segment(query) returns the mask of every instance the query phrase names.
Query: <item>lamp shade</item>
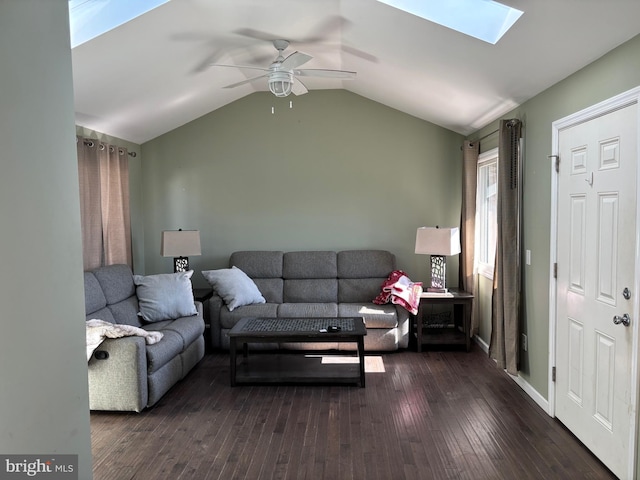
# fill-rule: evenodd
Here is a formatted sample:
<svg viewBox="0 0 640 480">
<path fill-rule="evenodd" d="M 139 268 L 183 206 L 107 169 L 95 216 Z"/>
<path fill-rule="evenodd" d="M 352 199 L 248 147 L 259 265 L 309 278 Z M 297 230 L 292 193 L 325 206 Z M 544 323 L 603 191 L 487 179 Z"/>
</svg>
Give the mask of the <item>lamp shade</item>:
<svg viewBox="0 0 640 480">
<path fill-rule="evenodd" d="M 164 257 L 186 257 L 190 256 L 201 255 L 200 235 L 199 230 L 179 230 L 175 231 L 163 231 L 161 241 L 161 255 Z"/>
<path fill-rule="evenodd" d="M 459 228 L 455 227 L 448 228 L 430 227 L 421 227 L 417 229 L 415 248 L 415 254 L 425 254 L 447 256 L 459 254 L 461 252 Z"/>
</svg>

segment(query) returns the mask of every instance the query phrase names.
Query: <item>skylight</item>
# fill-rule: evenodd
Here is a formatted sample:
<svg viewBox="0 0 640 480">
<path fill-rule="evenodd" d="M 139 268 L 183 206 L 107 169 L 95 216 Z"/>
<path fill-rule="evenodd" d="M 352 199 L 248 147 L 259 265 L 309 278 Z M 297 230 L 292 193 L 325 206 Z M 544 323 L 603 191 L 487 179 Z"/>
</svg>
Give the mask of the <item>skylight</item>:
<svg viewBox="0 0 640 480">
<path fill-rule="evenodd" d="M 69 10 L 71 37 L 71 47 L 73 48 L 115 28 L 165 3 L 170 0 L 69 0 Z"/>
<path fill-rule="evenodd" d="M 492 44 L 497 43 L 500 39 L 513 25 L 524 12 L 491 0 L 377 0 L 383 3 L 438 24 Z"/>
</svg>

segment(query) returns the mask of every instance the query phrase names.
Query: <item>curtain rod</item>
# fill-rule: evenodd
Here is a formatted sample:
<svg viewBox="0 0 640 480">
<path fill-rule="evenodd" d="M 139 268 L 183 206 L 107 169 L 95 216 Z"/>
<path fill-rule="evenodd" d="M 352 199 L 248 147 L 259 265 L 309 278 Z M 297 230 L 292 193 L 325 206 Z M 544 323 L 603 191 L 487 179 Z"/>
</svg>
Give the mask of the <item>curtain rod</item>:
<svg viewBox="0 0 640 480">
<path fill-rule="evenodd" d="M 499 132 L 499 129 L 497 129 L 475 140 L 472 140 L 472 144 L 474 142 L 478 142 L 483 140 L 494 134 Z"/>
<path fill-rule="evenodd" d="M 93 140 L 84 140 L 83 142 L 86 146 L 93 147 L 95 144 Z M 128 152 L 128 155 L 134 158 L 137 156 L 136 152 Z M 100 149 L 104 149 L 105 145 L 102 143 L 97 144 L 102 148 Z"/>
</svg>

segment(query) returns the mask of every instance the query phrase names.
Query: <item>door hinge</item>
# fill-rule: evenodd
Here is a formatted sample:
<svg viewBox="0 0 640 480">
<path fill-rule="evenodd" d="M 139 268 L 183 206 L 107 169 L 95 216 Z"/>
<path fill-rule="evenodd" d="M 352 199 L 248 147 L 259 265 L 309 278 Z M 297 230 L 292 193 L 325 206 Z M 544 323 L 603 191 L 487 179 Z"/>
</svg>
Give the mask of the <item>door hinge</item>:
<svg viewBox="0 0 640 480">
<path fill-rule="evenodd" d="M 553 278 L 557 279 L 557 273 L 558 265 L 556 261 L 553 266 Z"/>
<path fill-rule="evenodd" d="M 555 167 L 556 173 L 559 173 L 560 163 L 560 159 L 559 155 L 548 155 L 548 158 L 554 158 L 555 160 Z"/>
<path fill-rule="evenodd" d="M 552 382 L 556 382 L 556 367 L 554 367 L 556 366 L 552 367 Z"/>
</svg>

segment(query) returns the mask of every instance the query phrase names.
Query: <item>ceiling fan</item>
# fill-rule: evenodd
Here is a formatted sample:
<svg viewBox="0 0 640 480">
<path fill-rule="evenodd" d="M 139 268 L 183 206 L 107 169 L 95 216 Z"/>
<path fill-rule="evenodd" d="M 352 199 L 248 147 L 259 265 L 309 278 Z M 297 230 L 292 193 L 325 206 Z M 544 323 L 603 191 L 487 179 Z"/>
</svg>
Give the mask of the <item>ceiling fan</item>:
<svg viewBox="0 0 640 480">
<path fill-rule="evenodd" d="M 298 77 L 316 77 L 350 79 L 356 77 L 356 72 L 340 70 L 320 69 L 301 69 L 297 68 L 314 58 L 312 56 L 296 51 L 285 58 L 283 53 L 289 45 L 289 41 L 280 39 L 272 41 L 278 55 L 268 68 L 240 65 L 211 64 L 215 67 L 227 67 L 258 70 L 266 73 L 229 85 L 223 88 L 234 88 L 266 77 L 269 89 L 276 97 L 285 97 L 291 94 L 300 95 L 307 93 L 308 89 Z"/>
</svg>

